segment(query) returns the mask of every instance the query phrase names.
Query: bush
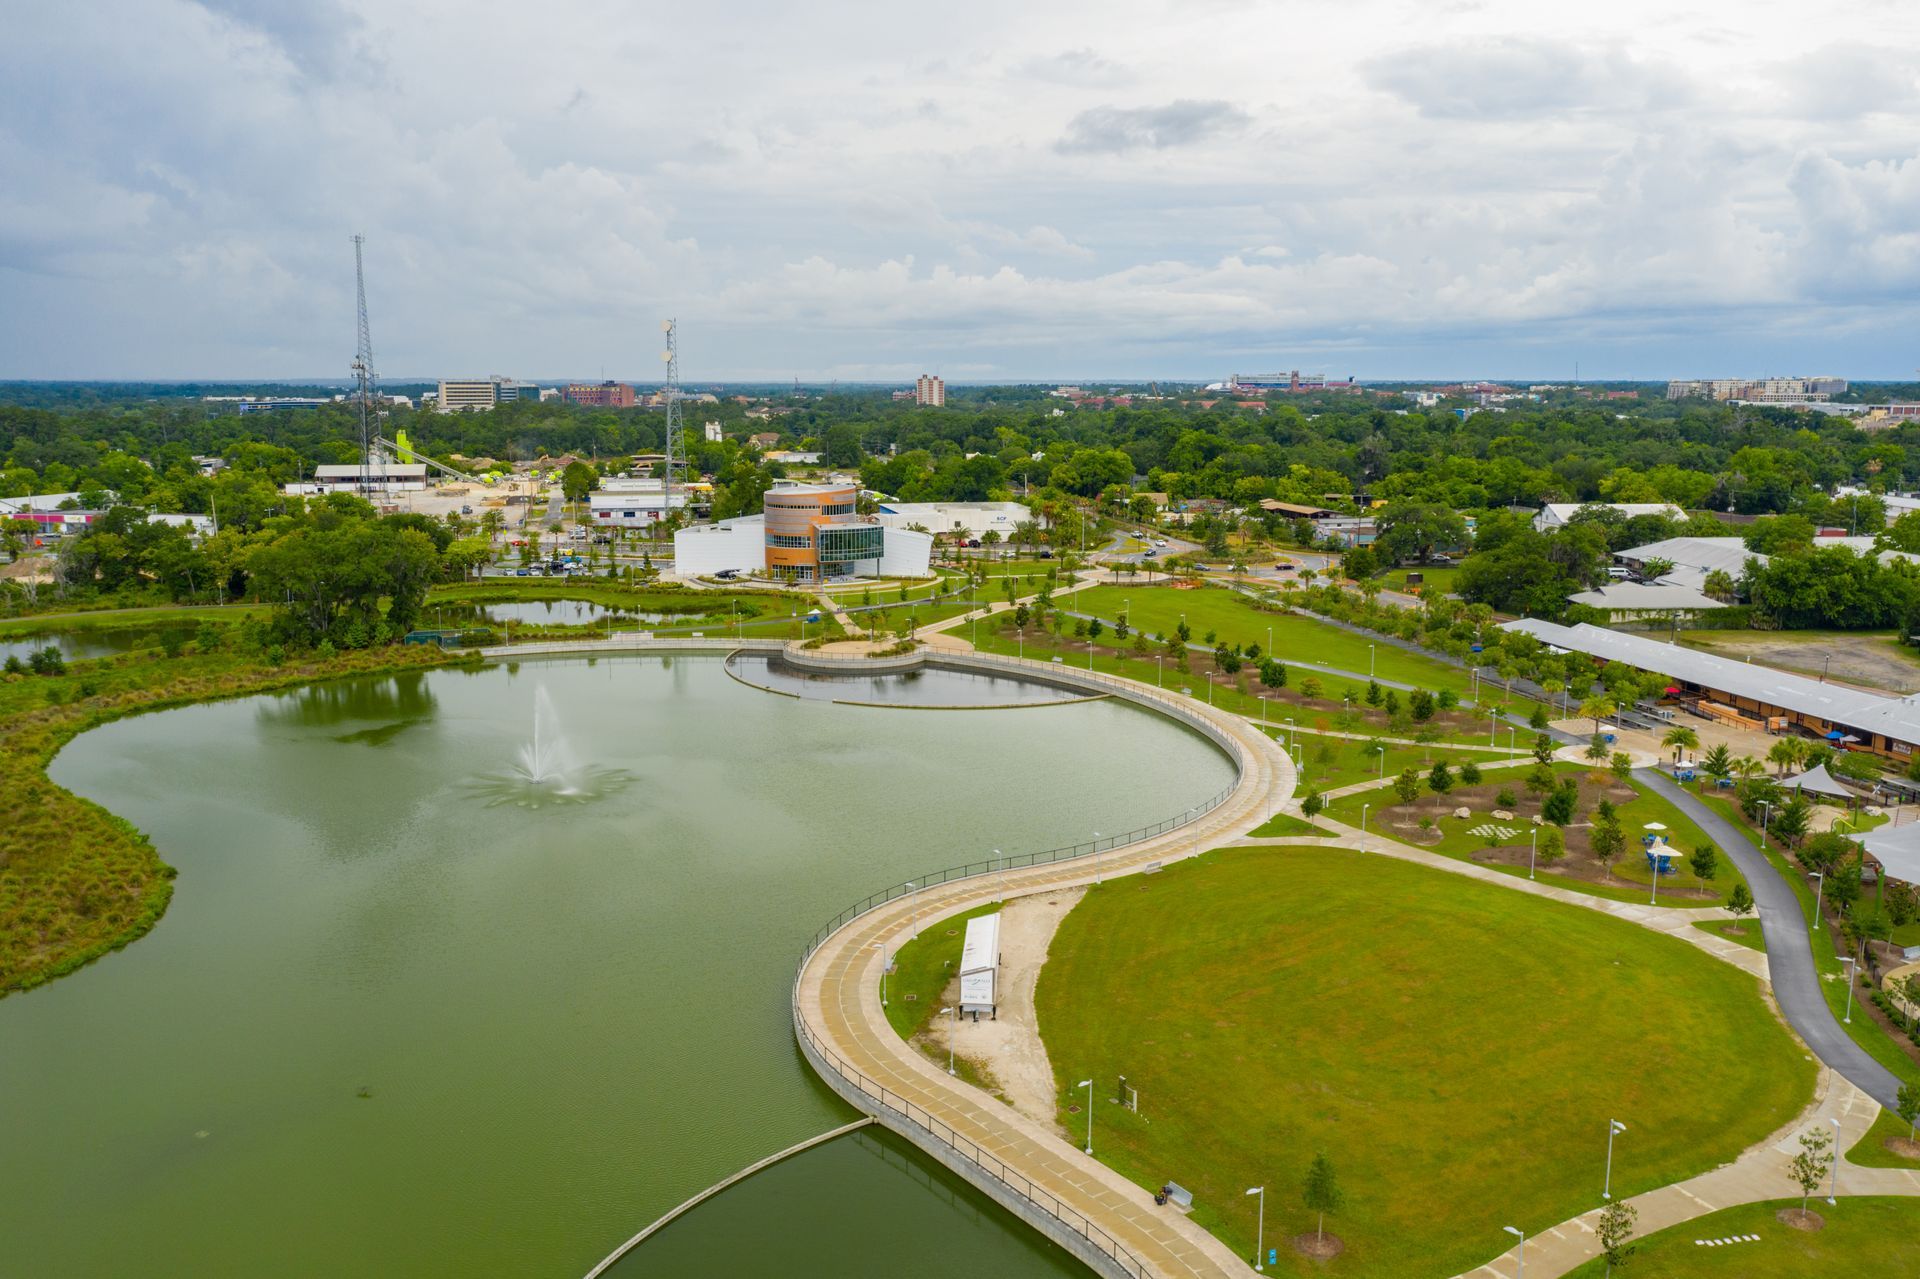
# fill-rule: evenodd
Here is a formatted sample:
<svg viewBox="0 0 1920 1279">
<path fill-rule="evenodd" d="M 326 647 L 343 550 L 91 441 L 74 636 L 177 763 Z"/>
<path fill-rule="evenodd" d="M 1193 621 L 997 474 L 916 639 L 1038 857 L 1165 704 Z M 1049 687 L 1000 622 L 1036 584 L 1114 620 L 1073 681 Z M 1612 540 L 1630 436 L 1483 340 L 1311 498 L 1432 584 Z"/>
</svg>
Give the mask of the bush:
<svg viewBox="0 0 1920 1279">
<path fill-rule="evenodd" d="M 1518 802 L 1516 793 L 1511 788 L 1501 788 L 1496 797 L 1496 803 L 1503 809 L 1510 810 L 1514 809 Z"/>
<path fill-rule="evenodd" d="M 1458 777 L 1460 784 L 1469 786 L 1478 784 L 1481 780 L 1481 772 L 1477 764 L 1471 760 L 1467 760 L 1460 766 Z"/>
</svg>

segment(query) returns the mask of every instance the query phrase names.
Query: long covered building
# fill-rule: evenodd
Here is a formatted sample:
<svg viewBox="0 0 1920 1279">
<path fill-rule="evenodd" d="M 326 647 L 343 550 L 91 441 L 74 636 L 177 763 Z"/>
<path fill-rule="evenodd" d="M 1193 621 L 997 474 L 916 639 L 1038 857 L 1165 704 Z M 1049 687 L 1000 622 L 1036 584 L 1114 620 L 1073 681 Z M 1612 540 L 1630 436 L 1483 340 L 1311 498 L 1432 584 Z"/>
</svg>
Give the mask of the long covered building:
<svg viewBox="0 0 1920 1279">
<path fill-rule="evenodd" d="M 1908 759 L 1920 744 L 1920 695 L 1901 698 L 1889 697 L 1710 654 L 1669 643 L 1586 624 L 1568 627 L 1531 618 L 1506 624 L 1505 629 L 1528 634 L 1553 647 L 1667 676 L 1684 694 L 1731 710 L 1771 728 L 1795 729 L 1889 757 Z"/>
</svg>

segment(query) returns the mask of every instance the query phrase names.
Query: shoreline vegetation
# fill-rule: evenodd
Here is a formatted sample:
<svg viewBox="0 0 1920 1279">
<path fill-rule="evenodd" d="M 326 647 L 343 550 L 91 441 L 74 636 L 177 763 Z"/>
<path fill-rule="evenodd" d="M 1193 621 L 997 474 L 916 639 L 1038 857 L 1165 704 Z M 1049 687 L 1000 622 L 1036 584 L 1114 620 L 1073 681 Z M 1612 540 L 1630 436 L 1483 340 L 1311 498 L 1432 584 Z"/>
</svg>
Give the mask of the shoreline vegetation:
<svg viewBox="0 0 1920 1279">
<path fill-rule="evenodd" d="M 393 646 L 273 660 L 273 652 L 240 648 L 237 633 L 205 634 L 172 658 L 156 650 L 73 664 L 62 675 L 0 676 L 0 996 L 45 985 L 131 943 L 153 928 L 170 904 L 175 873 L 143 833 L 126 820 L 54 784 L 46 771 L 59 750 L 81 733 L 129 715 L 249 695 L 339 678 L 472 664 L 478 659 L 428 646 Z"/>
</svg>

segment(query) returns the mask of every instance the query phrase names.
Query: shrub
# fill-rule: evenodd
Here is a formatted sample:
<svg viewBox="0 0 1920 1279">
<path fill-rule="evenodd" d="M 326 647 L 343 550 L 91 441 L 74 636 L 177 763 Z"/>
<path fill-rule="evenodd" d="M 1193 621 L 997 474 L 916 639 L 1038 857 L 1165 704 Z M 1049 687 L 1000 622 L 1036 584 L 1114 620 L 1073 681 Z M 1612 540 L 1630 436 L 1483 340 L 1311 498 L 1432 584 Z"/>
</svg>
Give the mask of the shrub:
<svg viewBox="0 0 1920 1279">
<path fill-rule="evenodd" d="M 1469 759 L 1460 766 L 1458 776 L 1460 784 L 1469 786 L 1478 784 L 1481 780 L 1481 772 L 1477 764 Z"/>
<path fill-rule="evenodd" d="M 1496 802 L 1502 809 L 1511 810 L 1516 806 L 1518 801 L 1516 793 L 1511 788 L 1501 788 L 1496 797 Z"/>
</svg>

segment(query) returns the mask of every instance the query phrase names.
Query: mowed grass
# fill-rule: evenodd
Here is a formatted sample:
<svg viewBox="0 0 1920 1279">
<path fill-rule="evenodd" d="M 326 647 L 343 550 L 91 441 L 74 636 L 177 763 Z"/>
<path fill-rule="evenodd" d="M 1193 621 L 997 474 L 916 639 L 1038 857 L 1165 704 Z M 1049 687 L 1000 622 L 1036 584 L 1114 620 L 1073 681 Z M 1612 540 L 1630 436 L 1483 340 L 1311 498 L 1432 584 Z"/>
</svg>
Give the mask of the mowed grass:
<svg viewBox="0 0 1920 1279">
<path fill-rule="evenodd" d="M 1369 669 L 1369 643 L 1373 647 L 1374 672 L 1379 678 L 1437 691 L 1445 687 L 1464 697 L 1472 684 L 1465 670 L 1309 618 L 1257 610 L 1245 596 L 1220 587 L 1125 586 L 1097 586 L 1061 597 L 1060 604 L 1071 611 L 1089 613 L 1112 623 L 1125 609 L 1133 627 L 1171 636 L 1184 616 L 1197 643 L 1212 629 L 1220 640 L 1237 645 L 1257 642 L 1265 651 L 1270 627 L 1275 655 L 1282 661 L 1310 671 L 1316 666 L 1351 672 L 1364 681 Z"/>
<path fill-rule="evenodd" d="M 1244 1189 L 1267 1185 L 1267 1241 L 1279 1241 L 1282 1274 L 1320 1274 L 1284 1242 L 1315 1224 L 1299 1199 L 1302 1179 L 1316 1151 L 1332 1159 L 1349 1201 L 1327 1224 L 1347 1245 L 1331 1269 L 1347 1276 L 1442 1276 L 1474 1268 L 1500 1252 L 1504 1224 L 1542 1230 L 1598 1202 L 1608 1118 L 1633 1115 L 1635 1140 L 1614 1164 L 1615 1193 L 1635 1194 L 1715 1167 L 1784 1123 L 1810 1098 L 1815 1068 L 1765 1005 L 1755 979 L 1683 943 L 1589 911 L 1389 859 L 1330 849 L 1241 848 L 1213 853 L 1091 892 L 1060 926 L 1038 984 L 1037 1014 L 1063 1100 L 1060 1122 L 1078 1141 L 1086 1117 L 1065 1113 L 1076 1080 L 1096 1078 L 1095 1154 L 1146 1188 L 1173 1179 L 1195 1192 L 1195 1218 L 1245 1256 L 1254 1250 L 1255 1204 Z M 1106 1101 L 1122 1073 L 1140 1093 L 1138 1115 Z"/>
<path fill-rule="evenodd" d="M 1779 1209 L 1800 1207 L 1798 1198 L 1760 1202 L 1714 1212 L 1645 1237 L 1627 1266 L 1614 1268 L 1619 1279 L 1805 1279 L 1811 1276 L 1843 1274 L 1897 1276 L 1920 1274 L 1920 1199 L 1889 1197 L 1847 1197 L 1831 1208 L 1820 1197 L 1810 1206 L 1825 1216 L 1826 1228 L 1813 1234 L 1792 1230 L 1775 1219 Z M 1601 1279 L 1606 1273 L 1605 1261 L 1596 1259 L 1570 1272 L 1567 1279 Z M 1705 1248 L 1694 1241 L 1757 1233 L 1761 1240 Z"/>
<path fill-rule="evenodd" d="M 1893 1112 L 1882 1110 L 1867 1133 L 1848 1150 L 1845 1156 L 1848 1161 L 1862 1167 L 1920 1169 L 1920 1160 L 1902 1156 L 1887 1148 L 1886 1142 L 1892 1138 L 1913 1139 L 1914 1127 Z"/>
</svg>

